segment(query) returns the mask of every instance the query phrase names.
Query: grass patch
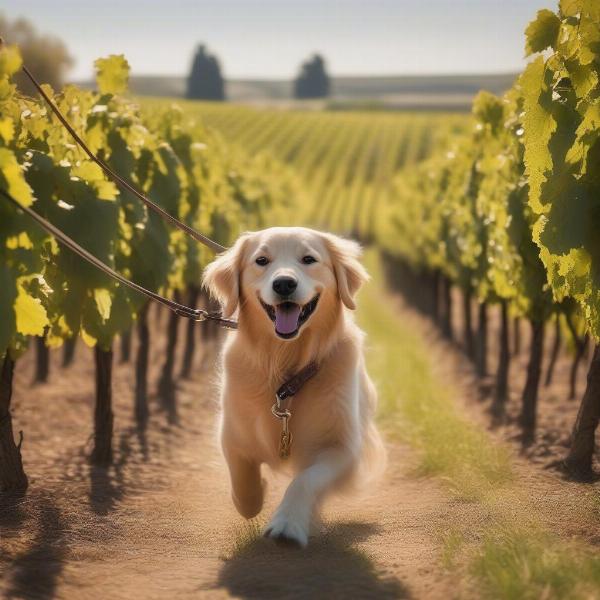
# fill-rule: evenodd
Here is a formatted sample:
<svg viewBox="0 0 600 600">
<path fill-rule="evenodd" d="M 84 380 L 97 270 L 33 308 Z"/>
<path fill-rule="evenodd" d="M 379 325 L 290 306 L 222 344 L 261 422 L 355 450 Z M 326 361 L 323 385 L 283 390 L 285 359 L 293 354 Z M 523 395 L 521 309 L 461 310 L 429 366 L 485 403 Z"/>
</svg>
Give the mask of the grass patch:
<svg viewBox="0 0 600 600">
<path fill-rule="evenodd" d="M 482 587 L 482 591 L 487 597 L 510 600 L 565 599 L 583 599 L 600 598 L 600 556 L 596 555 L 586 548 L 573 542 L 566 542 L 546 532 L 508 528 L 507 530 L 488 532 L 481 547 L 472 562 L 471 571 Z"/>
<path fill-rule="evenodd" d="M 399 317 L 386 293 L 381 266 L 375 251 L 368 251 L 365 262 L 373 277 L 372 283 L 366 287 L 360 298 L 359 323 L 368 333 L 367 358 L 370 372 L 378 386 L 380 397 L 379 423 L 389 436 L 398 435 L 418 452 L 420 472 L 441 477 L 459 496 L 480 502 L 487 525 L 464 522 L 448 524 L 442 536 L 441 562 L 446 568 L 456 570 L 474 583 L 478 596 L 506 600 L 600 599 L 600 557 L 596 549 L 576 541 L 563 539 L 543 529 L 527 501 L 517 490 L 504 485 L 513 479 L 508 451 L 491 441 L 487 434 L 465 418 L 453 402 L 457 392 L 435 372 L 435 356 L 420 333 L 418 324 Z"/>
<path fill-rule="evenodd" d="M 418 451 L 420 473 L 441 476 L 458 495 L 465 498 L 479 498 L 490 490 L 512 479 L 509 455 L 506 449 L 493 443 L 487 435 L 463 417 L 453 402 L 453 390 L 434 374 L 433 363 L 435 359 L 418 329 L 412 324 L 401 319 L 391 304 L 384 286 L 383 272 L 376 252 L 372 250 L 366 254 L 365 261 L 373 279 L 361 294 L 358 321 L 368 334 L 367 359 L 370 373 L 378 386 L 380 403 L 379 422 L 389 435 L 398 435 Z"/>
<path fill-rule="evenodd" d="M 441 538 L 442 540 L 442 564 L 447 569 L 455 569 L 457 566 L 457 560 L 465 543 L 465 535 L 456 527 L 451 527 L 444 532 Z"/>
</svg>

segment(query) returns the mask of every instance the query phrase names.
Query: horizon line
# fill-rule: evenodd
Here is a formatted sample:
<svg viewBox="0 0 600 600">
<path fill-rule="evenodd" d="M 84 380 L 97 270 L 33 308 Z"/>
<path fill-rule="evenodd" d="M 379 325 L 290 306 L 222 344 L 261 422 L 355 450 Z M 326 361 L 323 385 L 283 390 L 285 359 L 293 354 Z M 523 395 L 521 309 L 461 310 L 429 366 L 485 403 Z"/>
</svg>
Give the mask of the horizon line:
<svg viewBox="0 0 600 600">
<path fill-rule="evenodd" d="M 410 78 L 414 77 L 419 78 L 469 77 L 490 77 L 515 76 L 523 71 L 518 69 L 513 71 L 465 72 L 456 72 L 406 73 L 384 74 L 330 74 L 330 79 L 387 79 Z M 292 82 L 296 77 L 271 77 L 249 76 L 233 76 L 224 76 L 224 81 L 252 81 L 271 82 L 275 83 L 282 82 Z M 187 78 L 189 74 L 157 73 L 130 73 L 130 78 L 139 77 L 170 78 Z M 86 78 L 79 77 L 71 78 L 66 78 L 70 83 L 85 82 L 93 80 L 93 75 Z"/>
</svg>

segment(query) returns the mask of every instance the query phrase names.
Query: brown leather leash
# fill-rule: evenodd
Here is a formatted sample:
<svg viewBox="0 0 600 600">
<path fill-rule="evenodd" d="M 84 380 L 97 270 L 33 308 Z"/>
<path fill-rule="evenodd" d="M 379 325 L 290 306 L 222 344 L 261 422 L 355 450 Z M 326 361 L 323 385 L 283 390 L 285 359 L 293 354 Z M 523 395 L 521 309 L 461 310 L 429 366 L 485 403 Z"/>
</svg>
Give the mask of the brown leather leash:
<svg viewBox="0 0 600 600">
<path fill-rule="evenodd" d="M 18 202 L 4 189 L 0 189 L 0 193 L 18 208 L 26 213 L 55 238 L 82 258 L 115 280 L 128 287 L 165 306 L 179 315 L 197 321 L 212 320 L 227 328 L 237 329 L 237 322 L 233 320 L 224 318 L 218 313 L 193 308 L 182 305 L 147 289 L 131 281 L 120 274 L 94 256 L 40 215 L 30 208 L 23 206 Z M 34 86 L 49 107 L 77 144 L 95 164 L 99 166 L 109 179 L 113 181 L 121 188 L 133 194 L 158 215 L 194 239 L 217 253 L 227 249 L 171 215 L 155 203 L 113 170 L 95 154 L 77 133 L 24 63 L 20 68 Z M 0 38 L 0 49 L 4 43 Z"/>
<path fill-rule="evenodd" d="M 198 322 L 209 320 L 217 322 L 221 326 L 231 329 L 237 329 L 237 321 L 224 318 L 218 313 L 211 312 L 201 309 L 191 308 L 164 297 L 126 278 L 96 257 L 55 226 L 29 207 L 23 206 L 4 189 L 0 187 L 0 194 L 18 209 L 26 213 L 46 231 L 56 238 L 61 244 L 68 248 L 83 259 L 113 279 L 125 286 L 165 306 L 180 316 L 188 318 Z"/>
</svg>

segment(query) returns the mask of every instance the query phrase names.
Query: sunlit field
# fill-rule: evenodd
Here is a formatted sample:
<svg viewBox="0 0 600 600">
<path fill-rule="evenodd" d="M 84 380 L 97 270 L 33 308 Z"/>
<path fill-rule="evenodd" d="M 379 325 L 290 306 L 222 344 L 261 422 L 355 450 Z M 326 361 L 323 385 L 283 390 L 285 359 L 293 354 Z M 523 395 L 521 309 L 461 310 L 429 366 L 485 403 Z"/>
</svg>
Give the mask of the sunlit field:
<svg viewBox="0 0 600 600">
<path fill-rule="evenodd" d="M 463 130 L 469 122 L 469 116 L 443 113 L 417 113 L 334 111 L 280 110 L 266 107 L 260 108 L 222 106 L 214 104 L 196 105 L 182 104 L 185 115 L 198 118 L 219 132 L 230 143 L 237 144 L 252 154 L 264 152 L 269 153 L 285 164 L 291 165 L 301 178 L 310 199 L 310 204 L 302 219 L 306 222 L 365 237 L 373 233 L 380 208 L 390 201 L 388 197 L 393 177 L 401 170 L 412 166 L 428 157 L 451 135 Z"/>
</svg>

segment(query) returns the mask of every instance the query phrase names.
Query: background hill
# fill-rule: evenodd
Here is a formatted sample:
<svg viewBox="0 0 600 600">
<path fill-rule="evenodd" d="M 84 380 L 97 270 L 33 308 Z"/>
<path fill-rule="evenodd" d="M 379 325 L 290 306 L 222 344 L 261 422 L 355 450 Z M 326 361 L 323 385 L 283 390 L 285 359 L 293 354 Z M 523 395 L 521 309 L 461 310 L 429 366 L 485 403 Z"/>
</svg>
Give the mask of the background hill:
<svg viewBox="0 0 600 600">
<path fill-rule="evenodd" d="M 367 104 L 371 107 L 435 110 L 450 110 L 469 111 L 474 96 L 482 88 L 498 95 L 508 89 L 514 80 L 515 73 L 494 75 L 454 75 L 402 76 L 348 76 L 332 78 L 332 96 L 327 102 L 337 108 L 351 107 Z M 292 80 L 233 79 L 226 82 L 227 97 L 230 101 L 263 104 L 289 104 L 292 100 Z M 161 97 L 184 97 L 186 78 L 177 76 L 132 76 L 130 83 L 131 92 L 138 95 Z M 89 87 L 91 82 L 77 82 L 84 87 Z"/>
</svg>

